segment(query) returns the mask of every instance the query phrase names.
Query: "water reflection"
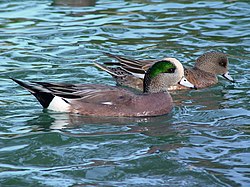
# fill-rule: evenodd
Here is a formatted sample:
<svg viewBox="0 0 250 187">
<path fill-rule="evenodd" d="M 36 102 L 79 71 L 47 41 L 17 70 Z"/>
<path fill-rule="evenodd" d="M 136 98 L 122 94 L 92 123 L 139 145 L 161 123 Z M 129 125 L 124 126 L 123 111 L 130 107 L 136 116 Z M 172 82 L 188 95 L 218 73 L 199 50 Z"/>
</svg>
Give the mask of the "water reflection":
<svg viewBox="0 0 250 187">
<path fill-rule="evenodd" d="M 148 136 L 163 136 L 171 132 L 172 124 L 171 118 L 172 118 L 171 114 L 157 117 L 137 118 L 130 118 L 122 117 L 118 118 L 112 117 L 91 117 L 68 113 L 59 113 L 51 111 L 45 110 L 44 111 L 38 110 L 39 111 L 30 114 L 29 117 L 25 118 L 17 114 L 15 121 L 19 124 L 9 128 L 8 133 L 2 133 L 1 136 L 3 138 L 10 138 L 19 136 L 23 136 L 34 133 L 48 132 L 54 130 L 74 136 L 91 136 L 113 134 L 129 134 L 142 133 Z M 11 119 L 12 123 L 15 122 Z"/>
<path fill-rule="evenodd" d="M 94 1 L 79 2 L 51 0 L 49 4 L 45 1 L 1 1 L 0 5 L 1 47 L 1 87 L 0 158 L 0 177 L 2 186 L 26 184 L 40 184 L 44 186 L 78 185 L 115 186 L 163 186 L 228 186 L 248 186 L 250 182 L 249 177 L 249 143 L 250 139 L 249 86 L 249 13 L 250 7 L 248 1 L 234 1 L 229 3 L 220 1 L 148 1 L 97 1 L 96 6 Z M 167 55 L 175 57 L 183 61 L 185 66 L 191 65 L 195 56 L 210 50 L 222 51 L 231 55 L 230 68 L 238 83 L 233 85 L 225 81 L 204 90 L 181 92 L 172 95 L 176 106 L 170 115 L 149 119 L 95 119 L 82 116 L 70 116 L 63 114 L 43 112 L 30 95 L 8 81 L 4 76 L 11 73 L 17 77 L 38 80 L 50 76 L 52 82 L 79 82 L 114 84 L 113 80 L 107 75 L 90 68 L 91 61 L 101 62 L 108 60 L 101 52 L 114 52 L 142 59 L 160 58 Z M 195 174 L 187 166 L 200 169 Z M 158 179 L 163 183 L 155 183 Z M 107 181 L 105 184 L 99 181 Z"/>
<path fill-rule="evenodd" d="M 219 109 L 228 108 L 228 101 L 230 101 L 230 94 L 228 93 L 230 89 L 224 86 L 216 86 L 212 87 L 211 87 L 204 89 L 192 91 L 172 91 L 171 94 L 173 98 L 174 102 L 177 106 L 186 105 L 194 106 L 198 107 L 195 109 L 204 110 L 215 110 Z"/>
<path fill-rule="evenodd" d="M 20 125 L 11 126 L 8 130 L 8 132 L 0 134 L 0 138 L 5 139 L 27 136 L 34 134 L 39 134 L 45 132 L 52 132 L 54 131 L 59 132 L 68 136 L 77 137 L 111 135 L 138 134 L 143 134 L 147 136 L 166 136 L 170 134 L 175 133 L 172 128 L 173 126 L 171 118 L 172 118 L 172 114 L 165 115 L 157 117 L 137 118 L 130 118 L 122 117 L 118 118 L 112 117 L 91 117 L 68 113 L 59 113 L 51 111 L 45 110 L 43 111 L 35 112 L 25 119 L 24 117 L 17 115 L 15 121 L 19 123 Z"/>
<path fill-rule="evenodd" d="M 136 118 L 130 118 L 122 117 L 124 118 L 104 117 L 91 117 L 74 114 L 58 113 L 49 113 L 49 115 L 52 120 L 51 125 L 48 127 L 53 130 L 60 130 L 64 133 L 71 136 L 89 136 L 104 135 L 135 134 L 143 134 L 149 136 L 163 136 L 172 132 L 172 123 L 168 121 L 171 119 L 171 115 L 166 115 L 158 117 Z"/>
<path fill-rule="evenodd" d="M 50 129 L 71 129 L 80 127 L 82 125 L 122 125 L 138 123 L 143 122 L 148 122 L 152 120 L 154 118 L 132 118 L 120 117 L 122 118 L 114 117 L 92 117 L 74 114 L 68 113 L 54 113 L 50 111 L 49 110 L 47 114 L 54 119 L 50 127 Z"/>
<path fill-rule="evenodd" d="M 96 0 L 54 0 L 52 4 L 52 6 L 65 6 L 80 7 L 91 6 L 95 6 L 96 2 Z"/>
</svg>

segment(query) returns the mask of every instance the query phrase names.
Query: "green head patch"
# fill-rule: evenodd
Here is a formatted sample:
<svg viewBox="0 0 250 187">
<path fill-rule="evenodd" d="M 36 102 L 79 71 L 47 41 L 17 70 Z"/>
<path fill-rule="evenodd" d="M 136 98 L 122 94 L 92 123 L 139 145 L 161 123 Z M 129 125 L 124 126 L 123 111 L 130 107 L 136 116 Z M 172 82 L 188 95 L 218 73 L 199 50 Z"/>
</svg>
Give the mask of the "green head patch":
<svg viewBox="0 0 250 187">
<path fill-rule="evenodd" d="M 144 80 L 144 92 L 148 92 L 149 86 L 151 84 L 151 80 L 157 76 L 162 73 L 174 73 L 176 69 L 176 66 L 170 62 L 165 60 L 166 61 L 162 60 L 164 61 L 159 61 L 157 62 L 149 68 L 145 75 Z"/>
<path fill-rule="evenodd" d="M 148 74 L 151 79 L 162 73 L 174 73 L 174 72 L 176 68 L 176 66 L 170 62 L 168 61 L 158 61 L 160 62 L 156 62 L 153 66 L 152 65 L 148 71 Z"/>
</svg>

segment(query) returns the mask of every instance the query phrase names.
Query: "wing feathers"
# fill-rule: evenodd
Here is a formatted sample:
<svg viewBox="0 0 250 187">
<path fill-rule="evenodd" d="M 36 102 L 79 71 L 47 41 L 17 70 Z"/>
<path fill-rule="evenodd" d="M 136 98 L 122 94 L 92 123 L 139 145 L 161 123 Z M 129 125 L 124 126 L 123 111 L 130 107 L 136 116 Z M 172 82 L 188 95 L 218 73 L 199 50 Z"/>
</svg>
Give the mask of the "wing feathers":
<svg viewBox="0 0 250 187">
<path fill-rule="evenodd" d="M 95 64 L 96 66 L 112 75 L 113 76 L 119 78 L 117 77 L 122 77 L 126 75 L 133 75 L 139 78 L 143 78 L 145 73 L 147 70 L 155 61 L 151 60 L 146 60 L 144 61 L 127 59 L 127 58 L 115 55 L 108 53 L 103 53 L 110 57 L 117 59 L 120 62 L 105 62 L 104 64 L 108 66 L 117 66 L 119 67 L 110 68 L 99 64 Z"/>
</svg>

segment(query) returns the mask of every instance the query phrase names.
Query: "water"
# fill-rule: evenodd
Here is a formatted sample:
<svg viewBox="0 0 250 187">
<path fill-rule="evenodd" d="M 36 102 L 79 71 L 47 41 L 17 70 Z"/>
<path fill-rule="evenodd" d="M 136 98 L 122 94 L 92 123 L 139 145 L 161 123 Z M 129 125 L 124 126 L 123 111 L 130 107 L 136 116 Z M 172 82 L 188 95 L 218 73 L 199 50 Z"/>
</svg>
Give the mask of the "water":
<svg viewBox="0 0 250 187">
<path fill-rule="evenodd" d="M 0 5 L 0 112 L 0 186 L 179 186 L 250 186 L 250 114 L 249 110 L 250 48 L 250 1 L 166 1 L 157 0 L 147 1 L 96 1 L 91 0 L 68 4 L 61 0 L 49 1 L 50 0 L 39 1 L 17 0 L 13 1 L 1 0 Z M 43 110 L 34 97 L 10 80 L 8 76 L 30 80 L 57 82 L 116 84 L 110 76 L 92 66 L 93 62 L 101 62 L 111 60 L 101 52 L 109 52 L 139 59 L 149 59 L 170 56 L 176 57 L 186 66 L 192 66 L 198 56 L 209 50 L 221 51 L 230 54 L 230 71 L 237 83 L 232 84 L 221 78 L 220 83 L 210 88 L 194 91 L 172 92 L 176 105 L 171 114 L 154 118 L 93 118 L 59 113 Z"/>
</svg>

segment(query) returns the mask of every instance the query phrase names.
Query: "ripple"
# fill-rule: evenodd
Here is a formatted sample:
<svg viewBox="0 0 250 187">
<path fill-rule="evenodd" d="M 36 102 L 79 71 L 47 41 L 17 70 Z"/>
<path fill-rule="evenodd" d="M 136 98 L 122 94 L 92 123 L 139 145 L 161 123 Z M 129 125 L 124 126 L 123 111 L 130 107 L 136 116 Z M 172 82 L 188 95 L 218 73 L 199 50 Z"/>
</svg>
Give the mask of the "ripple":
<svg viewBox="0 0 250 187">
<path fill-rule="evenodd" d="M 70 1 L 56 0 L 52 1 L 0 1 L 0 58 L 1 62 L 0 75 L 0 158 L 0 181 L 2 185 L 23 186 L 33 184 L 49 186 L 143 186 L 246 186 L 250 183 L 249 178 L 249 98 L 249 62 L 250 58 L 249 53 L 249 2 L 230 1 L 220 2 L 201 1 L 197 2 L 189 1 L 166 2 L 160 1 L 134 1 L 130 2 L 116 1 L 83 1 L 90 4 L 74 4 Z M 218 84 L 206 89 L 171 93 L 175 102 L 175 107 L 171 114 L 153 118 L 95 118 L 51 112 L 43 109 L 29 93 L 9 80 L 9 76 L 30 80 L 73 83 L 95 83 L 116 85 L 114 81 L 108 74 L 93 67 L 93 62 L 105 62 L 113 60 L 103 54 L 104 51 L 137 59 L 158 59 L 168 56 L 176 57 L 186 66 L 192 66 L 199 55 L 211 50 L 221 51 L 229 54 L 230 72 L 238 83 L 232 84 L 220 78 Z"/>
</svg>

